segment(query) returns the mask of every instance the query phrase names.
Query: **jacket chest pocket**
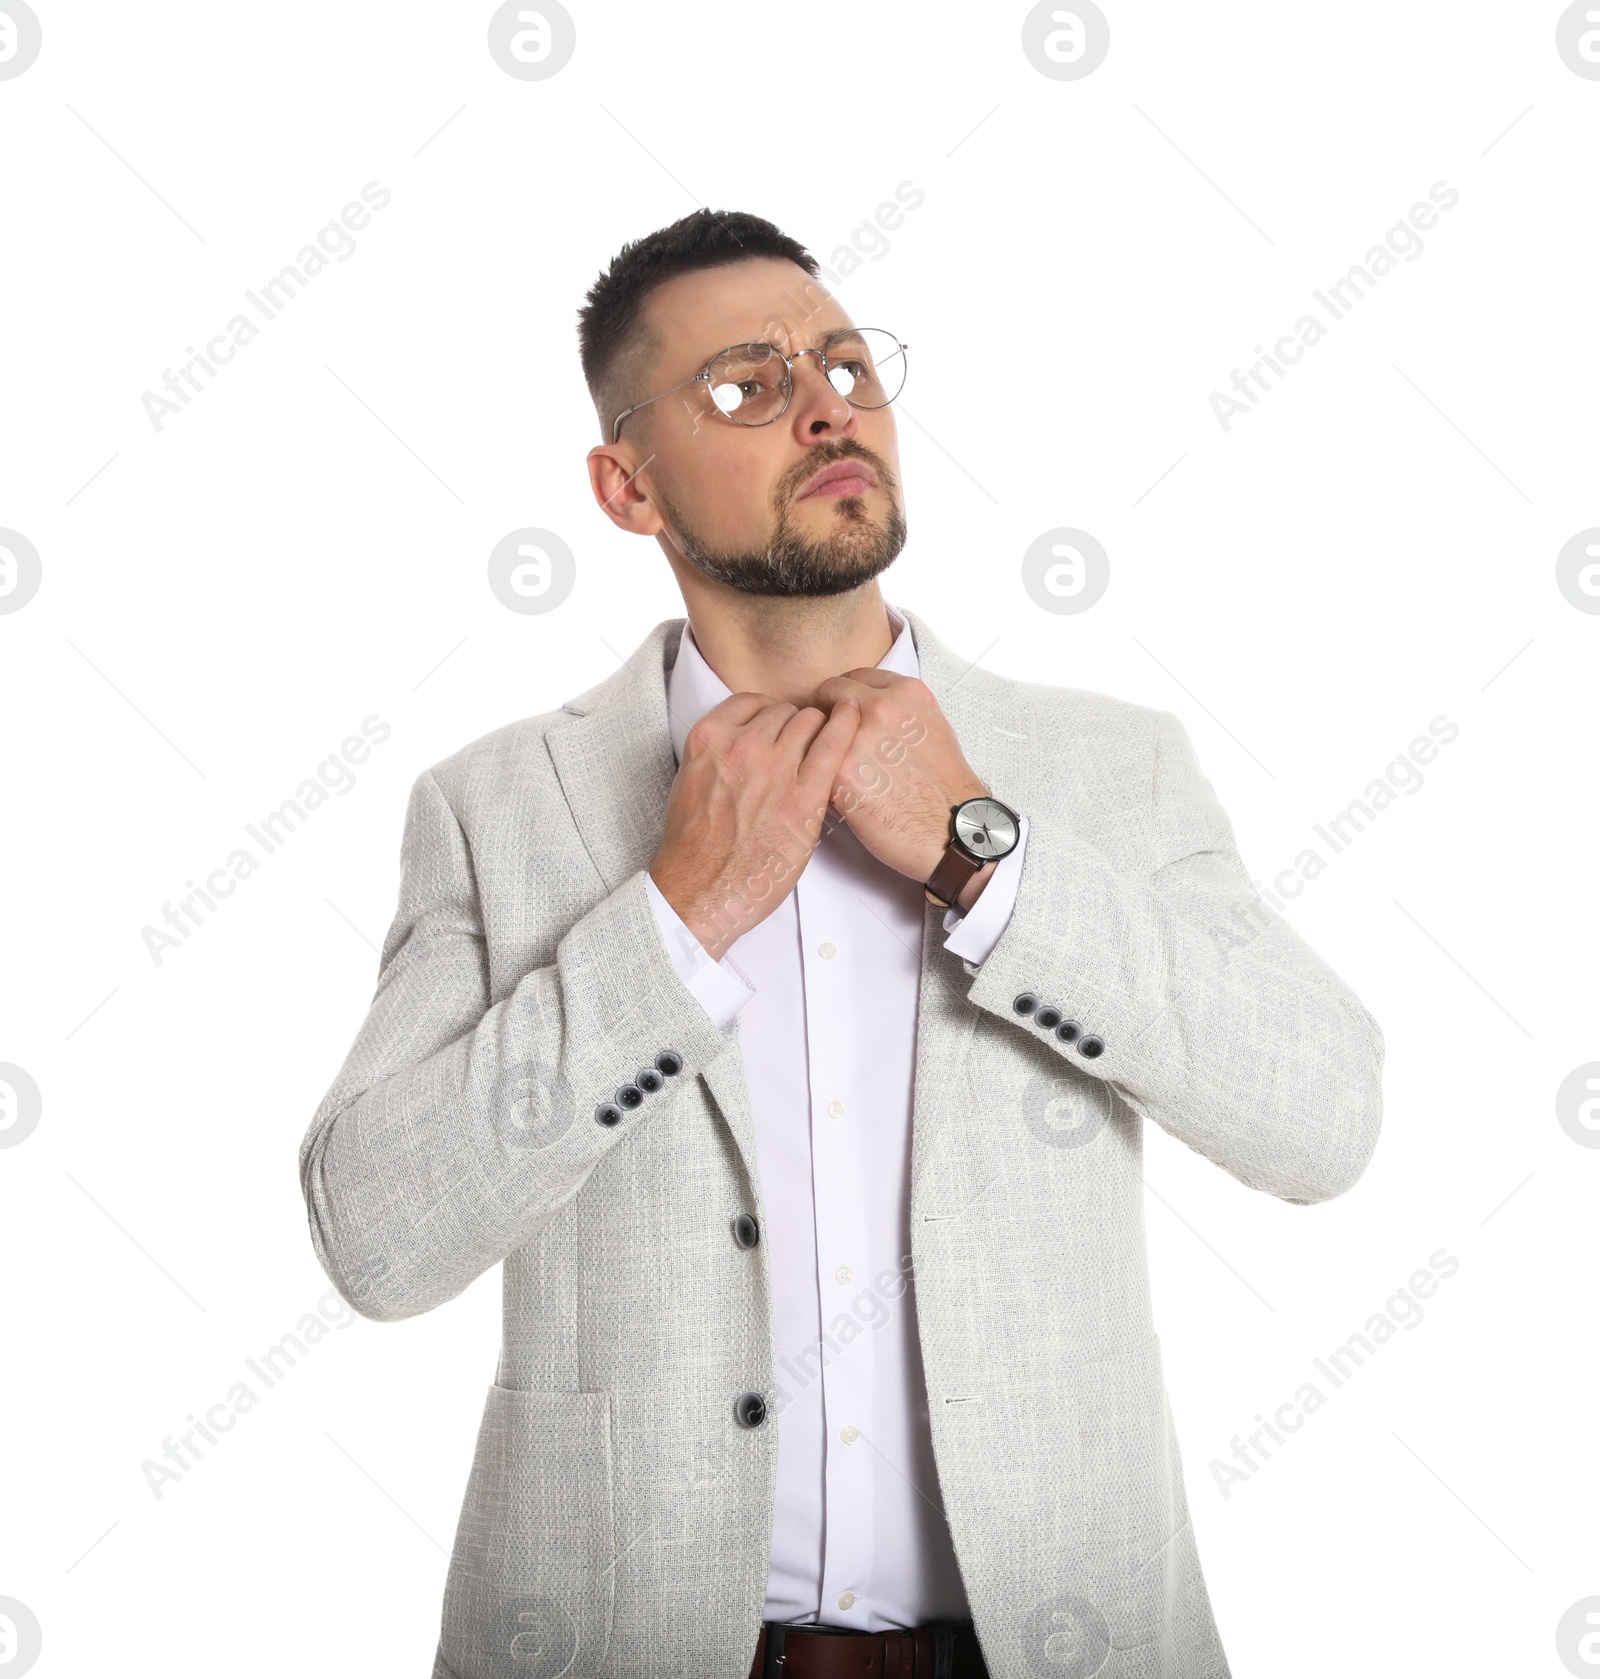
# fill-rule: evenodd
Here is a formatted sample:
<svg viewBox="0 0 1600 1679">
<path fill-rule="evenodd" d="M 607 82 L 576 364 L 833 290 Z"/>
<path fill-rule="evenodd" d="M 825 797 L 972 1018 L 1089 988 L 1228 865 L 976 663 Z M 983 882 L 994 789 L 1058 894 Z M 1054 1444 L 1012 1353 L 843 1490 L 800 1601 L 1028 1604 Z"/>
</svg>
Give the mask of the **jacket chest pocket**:
<svg viewBox="0 0 1600 1679">
<path fill-rule="evenodd" d="M 533 1392 L 494 1385 L 488 1393 L 446 1583 L 441 1654 L 460 1679 L 571 1679 L 598 1673 L 609 1640 L 614 1601 L 615 1557 L 609 1392 Z"/>
</svg>

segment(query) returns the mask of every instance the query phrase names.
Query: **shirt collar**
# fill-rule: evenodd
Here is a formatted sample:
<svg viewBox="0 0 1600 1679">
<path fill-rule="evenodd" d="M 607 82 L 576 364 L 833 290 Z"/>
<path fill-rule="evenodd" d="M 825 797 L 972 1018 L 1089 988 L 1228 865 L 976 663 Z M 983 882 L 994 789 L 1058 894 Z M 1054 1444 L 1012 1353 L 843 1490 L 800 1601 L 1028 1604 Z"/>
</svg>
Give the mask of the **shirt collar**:
<svg viewBox="0 0 1600 1679">
<path fill-rule="evenodd" d="M 690 622 L 685 620 L 676 660 L 667 678 L 667 698 L 674 757 L 680 763 L 688 734 L 697 721 L 732 692 L 708 664 L 694 639 Z M 888 603 L 884 603 L 896 639 L 876 668 L 919 678 L 920 666 L 908 620 Z"/>
</svg>

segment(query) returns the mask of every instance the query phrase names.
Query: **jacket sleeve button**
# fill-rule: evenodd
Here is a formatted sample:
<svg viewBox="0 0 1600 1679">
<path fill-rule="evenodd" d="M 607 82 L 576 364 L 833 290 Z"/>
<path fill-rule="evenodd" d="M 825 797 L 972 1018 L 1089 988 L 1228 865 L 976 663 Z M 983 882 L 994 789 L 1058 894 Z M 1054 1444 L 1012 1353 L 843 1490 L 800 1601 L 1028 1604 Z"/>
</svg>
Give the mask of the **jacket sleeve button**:
<svg viewBox="0 0 1600 1679">
<path fill-rule="evenodd" d="M 1078 1046 L 1081 1054 L 1086 1058 L 1096 1058 L 1104 1051 L 1104 1043 L 1098 1036 L 1088 1035 L 1082 1038 Z"/>
<path fill-rule="evenodd" d="M 1082 1029 L 1079 1023 L 1074 1020 L 1068 1019 L 1062 1021 L 1056 1030 L 1056 1034 L 1061 1040 L 1069 1043 L 1074 1041 L 1080 1034 Z"/>
<path fill-rule="evenodd" d="M 598 1123 L 607 1127 L 613 1127 L 620 1123 L 624 1117 L 622 1109 L 615 1103 L 608 1101 L 600 1104 L 595 1111 L 595 1117 Z"/>
<path fill-rule="evenodd" d="M 1035 993 L 1025 991 L 1014 998 L 1013 1007 L 1015 1012 L 1022 1015 L 1031 1015 L 1041 1001 Z"/>
<path fill-rule="evenodd" d="M 659 1052 L 655 1059 L 655 1065 L 660 1072 L 668 1076 L 673 1076 L 681 1071 L 683 1064 L 683 1059 L 676 1051 L 669 1048 Z"/>
<path fill-rule="evenodd" d="M 656 1067 L 652 1066 L 640 1070 L 635 1076 L 634 1083 L 647 1094 L 652 1094 L 662 1089 L 665 1083 L 665 1077 Z"/>
<path fill-rule="evenodd" d="M 643 1091 L 635 1084 L 628 1083 L 619 1087 L 614 1094 L 614 1101 L 625 1110 L 631 1110 L 640 1106 L 644 1099 Z"/>
<path fill-rule="evenodd" d="M 1035 1011 L 1034 1019 L 1037 1025 L 1048 1030 L 1057 1026 L 1062 1018 L 1061 1011 L 1053 1005 L 1046 1004 Z"/>
</svg>

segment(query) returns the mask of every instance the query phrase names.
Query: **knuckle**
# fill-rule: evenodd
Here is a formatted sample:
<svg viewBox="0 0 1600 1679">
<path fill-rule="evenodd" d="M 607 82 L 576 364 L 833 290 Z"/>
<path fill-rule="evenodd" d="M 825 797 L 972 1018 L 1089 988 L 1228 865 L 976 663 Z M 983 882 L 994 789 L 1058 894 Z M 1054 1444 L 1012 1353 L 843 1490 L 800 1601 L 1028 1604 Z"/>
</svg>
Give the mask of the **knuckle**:
<svg viewBox="0 0 1600 1679">
<path fill-rule="evenodd" d="M 715 725 L 702 718 L 691 727 L 685 739 L 685 755 L 698 757 L 717 751 L 720 745 L 720 737 Z"/>
</svg>

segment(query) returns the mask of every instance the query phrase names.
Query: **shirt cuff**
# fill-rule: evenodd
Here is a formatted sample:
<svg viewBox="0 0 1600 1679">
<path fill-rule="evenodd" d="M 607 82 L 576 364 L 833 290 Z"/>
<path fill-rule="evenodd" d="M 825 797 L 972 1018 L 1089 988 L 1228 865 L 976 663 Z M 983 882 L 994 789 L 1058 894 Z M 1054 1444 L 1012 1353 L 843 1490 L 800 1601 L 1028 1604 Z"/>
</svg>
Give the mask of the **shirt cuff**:
<svg viewBox="0 0 1600 1679">
<path fill-rule="evenodd" d="M 1029 826 L 1027 815 L 1019 815 L 1019 838 L 1016 847 L 1002 859 L 970 910 L 964 913 L 954 905 L 945 913 L 944 926 L 947 935 L 945 949 L 969 962 L 980 965 L 990 953 L 1008 924 L 1016 902 Z"/>
<path fill-rule="evenodd" d="M 698 939 L 680 918 L 646 871 L 646 893 L 675 971 L 720 1031 L 756 993 L 753 987 L 727 957 L 715 963 Z"/>
</svg>

